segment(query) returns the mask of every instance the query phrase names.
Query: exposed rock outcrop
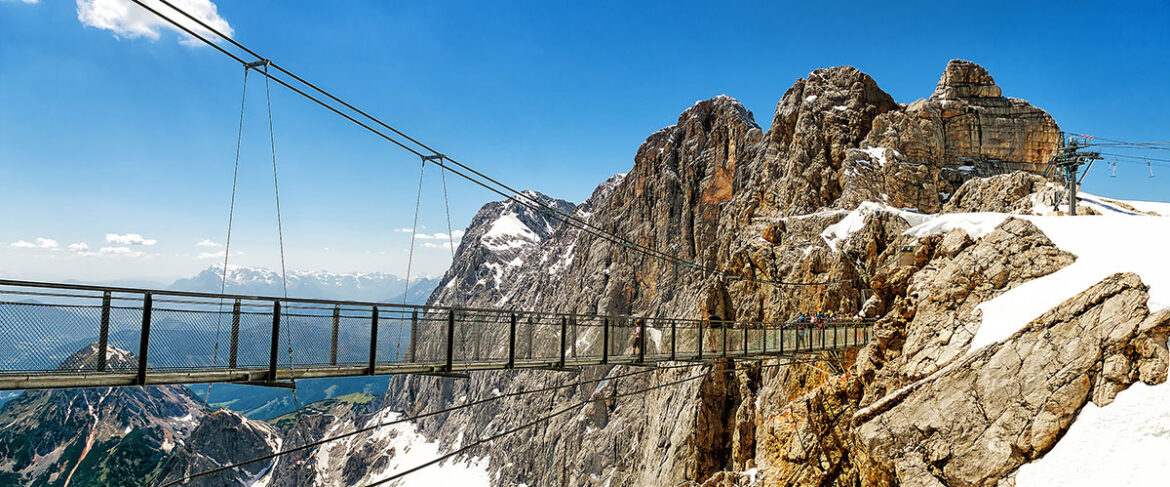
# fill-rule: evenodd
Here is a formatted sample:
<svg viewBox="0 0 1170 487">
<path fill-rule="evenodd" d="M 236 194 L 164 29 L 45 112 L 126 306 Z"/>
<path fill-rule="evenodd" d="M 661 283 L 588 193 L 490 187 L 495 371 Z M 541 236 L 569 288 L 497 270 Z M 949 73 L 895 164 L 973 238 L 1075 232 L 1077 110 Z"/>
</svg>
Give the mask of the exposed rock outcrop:
<svg viewBox="0 0 1170 487">
<path fill-rule="evenodd" d="M 886 202 L 896 207 L 911 207 L 927 212 L 937 212 L 943 203 L 967 180 L 1019 170 L 1040 174 L 1059 148 L 1060 128 L 1047 113 L 1019 99 L 1001 97 L 1001 90 L 984 68 L 968 61 L 952 60 L 947 66 L 933 94 L 902 108 L 884 113 L 873 121 L 872 129 L 856 149 L 850 152 L 845 169 L 849 190 L 844 199 L 848 206 L 865 200 Z"/>
<path fill-rule="evenodd" d="M 895 402 L 880 401 L 856 414 L 858 437 L 878 467 L 893 474 L 901 485 L 940 486 L 993 486 L 1023 463 L 1037 458 L 1053 446 L 1088 399 L 1101 406 L 1110 403 L 1118 391 L 1139 380 L 1151 385 L 1165 382 L 1167 365 L 1166 335 L 1170 334 L 1170 312 L 1148 313 L 1146 288 L 1135 274 L 1119 274 L 1110 277 L 1050 311 L 1002 343 L 988 347 L 897 394 L 901 399 Z"/>
<path fill-rule="evenodd" d="M 179 386 L 27 390 L 22 395 L 0 407 L 0 485 L 141 485 L 141 479 L 152 478 L 159 472 L 161 463 L 173 448 L 184 443 L 202 416 L 201 403 L 187 388 Z M 60 368 L 64 370 L 92 370 L 99 354 L 97 344 L 90 344 L 63 361 Z M 133 370 L 137 363 L 136 356 L 111 346 L 107 352 L 107 365 L 114 370 Z"/>
<path fill-rule="evenodd" d="M 187 445 L 170 458 L 160 479 L 165 482 L 174 481 L 194 474 L 201 473 L 232 463 L 279 451 L 283 441 L 274 428 L 263 422 L 250 420 L 236 412 L 225 410 L 218 410 L 204 416 L 199 426 L 192 434 Z M 189 485 L 204 486 L 248 486 L 259 480 L 271 481 L 274 469 L 279 460 L 270 459 L 245 465 L 192 480 Z"/>
<path fill-rule="evenodd" d="M 1020 214 L 1038 213 L 1036 209 L 1051 211 L 1062 195 L 1050 182 L 1038 175 L 1021 171 L 984 178 L 973 179 L 961 187 L 943 207 L 941 212 L 946 213 L 971 212 L 994 212 Z"/>
</svg>

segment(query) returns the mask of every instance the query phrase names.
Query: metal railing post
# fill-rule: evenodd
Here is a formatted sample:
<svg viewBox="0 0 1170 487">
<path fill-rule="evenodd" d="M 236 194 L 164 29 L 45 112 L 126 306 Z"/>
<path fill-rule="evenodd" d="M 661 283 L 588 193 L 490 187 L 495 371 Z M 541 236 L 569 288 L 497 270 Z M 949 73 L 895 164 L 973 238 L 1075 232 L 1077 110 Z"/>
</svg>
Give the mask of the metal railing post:
<svg viewBox="0 0 1170 487">
<path fill-rule="evenodd" d="M 143 303 L 142 325 L 140 339 L 139 360 L 136 381 L 136 383 L 141 386 L 146 384 L 146 375 L 148 359 L 149 341 L 152 307 L 152 294 L 148 292 L 144 294 Z"/>
<path fill-rule="evenodd" d="M 238 365 L 238 352 L 241 310 L 241 300 L 235 299 L 233 304 L 232 317 L 231 332 L 229 350 L 229 368 L 236 368 Z"/>
<path fill-rule="evenodd" d="M 572 314 L 569 318 L 570 325 L 572 329 L 571 354 L 573 358 L 577 358 L 578 356 L 577 346 L 578 342 L 578 330 L 576 316 Z"/>
<path fill-rule="evenodd" d="M 821 329 L 821 337 L 822 339 L 821 344 L 821 348 L 822 350 L 826 348 L 826 331 L 828 327 L 826 326 Z"/>
<path fill-rule="evenodd" d="M 609 350 L 610 346 L 609 342 L 610 322 L 609 317 L 605 317 L 603 320 L 603 336 L 602 338 L 603 346 L 601 364 L 607 364 L 608 362 Z"/>
<path fill-rule="evenodd" d="M 779 350 L 777 354 L 782 355 L 784 351 L 784 343 L 785 325 L 788 323 L 781 323 L 779 329 Z"/>
<path fill-rule="evenodd" d="M 567 328 L 567 324 L 568 322 L 566 317 L 561 317 L 561 331 L 560 352 L 559 367 L 564 367 L 566 362 L 566 350 Z"/>
<path fill-rule="evenodd" d="M 638 363 L 644 363 L 646 346 L 648 339 L 648 332 L 646 320 L 642 319 L 643 320 L 635 320 L 635 327 L 640 326 L 641 333 L 640 331 L 638 338 L 639 344 L 638 359 Z"/>
<path fill-rule="evenodd" d="M 100 320 L 97 364 L 97 371 L 102 372 L 106 371 L 107 361 L 108 345 L 109 323 L 111 303 L 111 293 L 106 290 L 103 294 L 102 306 Z"/>
<path fill-rule="evenodd" d="M 274 301 L 273 318 L 271 331 L 270 354 L 268 382 L 275 381 L 277 377 L 277 367 L 280 321 L 281 306 L 279 301 Z"/>
<path fill-rule="evenodd" d="M 721 321 L 722 337 L 722 357 L 727 358 L 727 326 L 729 324 L 725 321 Z"/>
<path fill-rule="evenodd" d="M 340 315 L 340 305 L 338 304 L 333 308 L 330 356 L 330 365 L 335 366 L 337 365 L 339 335 Z"/>
<path fill-rule="evenodd" d="M 767 341 L 769 334 L 769 323 L 763 322 L 762 321 L 761 326 L 763 335 L 762 344 L 762 350 L 761 355 L 767 356 Z"/>
<path fill-rule="evenodd" d="M 417 346 L 418 324 L 418 309 L 412 310 L 411 319 L 410 342 L 409 346 L 410 362 L 417 362 Z"/>
<path fill-rule="evenodd" d="M 535 329 L 534 319 L 533 315 L 530 314 L 527 319 L 527 331 L 527 347 L 528 359 L 535 359 L 533 341 Z"/>
<path fill-rule="evenodd" d="M 453 351 L 455 327 L 455 314 L 454 310 L 450 310 L 448 316 L 446 362 L 445 367 L 447 372 L 453 371 Z"/>
<path fill-rule="evenodd" d="M 670 360 L 672 361 L 676 360 L 676 350 L 677 320 L 670 320 L 671 332 L 670 355 Z"/>
<path fill-rule="evenodd" d="M 377 344 L 379 324 L 379 314 L 377 305 L 372 307 L 371 332 L 371 336 L 369 352 L 369 366 L 367 375 L 374 375 L 376 366 L 377 350 Z"/>
<path fill-rule="evenodd" d="M 749 322 L 744 322 L 743 331 L 743 356 L 745 357 L 749 355 Z"/>
<path fill-rule="evenodd" d="M 514 368 L 515 364 L 515 342 L 516 334 L 517 316 L 515 312 L 511 312 L 510 317 L 509 334 L 508 357 L 507 368 Z"/>
<path fill-rule="evenodd" d="M 703 346 L 703 331 L 704 327 L 702 321 L 697 322 L 698 329 L 697 336 L 697 360 L 702 360 L 704 344 Z"/>
</svg>

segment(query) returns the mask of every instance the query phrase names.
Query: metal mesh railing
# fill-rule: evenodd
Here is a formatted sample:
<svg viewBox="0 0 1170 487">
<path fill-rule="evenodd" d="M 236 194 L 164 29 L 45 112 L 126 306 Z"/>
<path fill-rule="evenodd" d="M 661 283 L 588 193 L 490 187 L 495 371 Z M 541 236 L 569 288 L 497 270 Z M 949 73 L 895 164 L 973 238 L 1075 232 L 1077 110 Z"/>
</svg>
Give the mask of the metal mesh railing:
<svg viewBox="0 0 1170 487">
<path fill-rule="evenodd" d="M 184 374 L 159 381 L 268 380 L 304 376 L 318 377 L 416 371 L 436 373 L 517 366 L 570 366 L 595 363 L 632 363 L 805 352 L 862 345 L 869 338 L 869 322 L 779 323 L 686 320 L 661 317 L 607 316 L 395 305 L 390 304 L 175 292 L 0 280 L 0 383 L 5 377 L 79 373 L 136 375 L 136 383 L 147 383 L 149 374 Z"/>
</svg>

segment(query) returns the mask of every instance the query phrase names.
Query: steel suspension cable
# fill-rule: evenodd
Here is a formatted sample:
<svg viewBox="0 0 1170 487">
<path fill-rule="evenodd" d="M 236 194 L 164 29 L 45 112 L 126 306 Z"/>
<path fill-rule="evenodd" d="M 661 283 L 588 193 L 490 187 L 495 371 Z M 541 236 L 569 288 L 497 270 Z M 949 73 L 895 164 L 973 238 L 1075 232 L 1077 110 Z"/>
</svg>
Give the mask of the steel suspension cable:
<svg viewBox="0 0 1170 487">
<path fill-rule="evenodd" d="M 447 230 L 450 250 L 453 264 L 454 263 L 455 253 L 454 239 L 451 220 L 449 200 L 447 187 L 445 177 L 446 169 L 445 165 L 440 164 L 440 170 L 444 202 L 444 206 L 446 213 Z"/>
<path fill-rule="evenodd" d="M 234 205 L 237 191 L 239 162 L 242 143 L 242 136 L 249 69 L 245 68 L 244 73 L 236 148 L 233 169 L 232 187 L 229 208 L 229 216 L 225 240 L 224 260 L 222 269 L 219 307 L 217 315 L 216 338 L 213 353 L 213 368 L 218 365 L 218 353 L 221 337 L 224 296 L 226 289 L 226 282 L 228 271 L 228 261 L 230 253 L 231 234 L 234 221 Z M 207 412 L 213 383 L 208 382 L 203 404 L 203 411 Z"/>
<path fill-rule="evenodd" d="M 511 392 L 471 401 L 446 408 L 379 423 L 275 452 L 255 457 L 245 461 L 226 465 L 200 472 L 163 484 L 162 487 L 168 487 L 254 463 L 272 459 L 378 429 L 448 413 L 508 398 L 572 388 L 618 379 L 639 376 L 662 370 L 693 368 L 703 364 L 683 364 L 677 365 L 658 366 L 621 374 L 557 385 Z M 765 368 L 806 363 L 817 359 L 799 359 L 786 357 L 770 357 L 761 359 L 750 359 L 746 361 L 759 362 L 780 358 L 787 358 L 787 361 L 778 364 L 762 365 Z M 745 361 L 736 357 L 734 360 Z"/>
<path fill-rule="evenodd" d="M 272 459 L 306 449 L 378 429 L 448 413 L 508 398 L 578 387 L 607 380 L 636 376 L 651 373 L 657 370 L 694 367 L 698 365 L 692 364 L 671 366 L 660 366 L 622 374 L 595 379 L 578 381 L 554 386 L 511 392 L 471 401 L 459 405 L 384 422 L 325 438 L 277 452 L 260 456 L 244 461 L 219 467 L 198 473 L 164 484 L 163 487 L 167 487 L 187 482 L 187 481 L 229 470 L 254 463 Z"/>
<path fill-rule="evenodd" d="M 416 204 L 414 214 L 414 218 L 411 233 L 410 244 L 408 256 L 408 263 L 405 281 L 405 288 L 403 298 L 403 305 L 408 305 L 407 301 L 409 297 L 410 282 L 416 238 L 418 230 L 418 223 L 421 204 L 421 197 L 426 165 L 425 158 L 420 165 L 420 172 L 417 192 L 416 195 Z"/>
<path fill-rule="evenodd" d="M 285 248 L 283 242 L 283 232 L 278 177 L 274 127 L 272 112 L 272 108 L 269 84 L 267 75 L 268 65 L 264 64 L 261 72 L 265 74 L 265 91 L 267 106 L 267 115 L 270 132 L 270 141 L 273 175 L 275 203 L 275 208 L 278 230 L 278 241 L 280 256 L 282 292 L 286 303 L 288 299 L 287 272 L 286 265 Z M 295 374 L 291 373 L 295 365 L 293 358 L 292 335 L 288 313 L 283 313 L 281 318 L 283 322 L 282 328 L 285 332 L 290 374 L 289 379 L 291 386 L 291 395 L 294 405 L 294 429 L 300 437 L 304 435 L 300 428 L 300 414 L 301 406 L 296 391 Z M 270 377 L 269 381 L 276 381 L 276 377 Z"/>
<path fill-rule="evenodd" d="M 300 77 L 271 62 L 210 26 L 200 19 L 176 7 L 166 0 L 158 0 L 199 25 L 203 28 L 262 61 L 307 87 L 319 93 L 430 152 L 424 153 L 391 136 L 386 134 L 312 95 L 265 71 L 264 75 L 277 83 L 410 152 L 421 157 L 439 156 L 473 175 L 467 174 L 453 168 L 448 169 L 467 180 L 532 210 L 553 215 L 563 223 L 580 228 L 588 233 L 618 246 L 658 258 L 694 270 L 725 276 L 724 272 L 712 267 L 701 266 L 687 260 L 635 242 L 629 238 L 611 233 L 573 215 L 556 209 L 468 166 L 441 154 L 437 151 Z M 142 0 L 131 0 L 191 36 L 207 44 L 236 61 L 247 66 L 248 62 L 190 28 L 144 4 Z M 796 282 L 772 280 L 741 276 L 728 276 L 733 279 L 767 285 L 784 286 L 823 286 L 852 281 L 847 279 L 818 282 Z"/>
<path fill-rule="evenodd" d="M 377 481 L 367 484 L 366 487 L 372 487 L 384 484 L 399 479 L 408 475 L 504 437 L 547 422 L 556 417 L 569 413 L 596 401 L 614 399 L 638 395 L 704 378 L 713 374 L 722 373 L 733 373 L 743 369 L 732 368 L 711 370 L 700 374 L 632 391 L 622 392 L 616 392 L 601 398 L 591 398 L 583 400 L 534 419 L 517 426 L 480 439 L 467 445 L 437 457 L 424 463 Z M 784 363 L 765 365 L 760 368 L 769 368 L 779 366 L 787 366 L 807 362 L 807 360 L 801 361 L 792 360 Z"/>
</svg>

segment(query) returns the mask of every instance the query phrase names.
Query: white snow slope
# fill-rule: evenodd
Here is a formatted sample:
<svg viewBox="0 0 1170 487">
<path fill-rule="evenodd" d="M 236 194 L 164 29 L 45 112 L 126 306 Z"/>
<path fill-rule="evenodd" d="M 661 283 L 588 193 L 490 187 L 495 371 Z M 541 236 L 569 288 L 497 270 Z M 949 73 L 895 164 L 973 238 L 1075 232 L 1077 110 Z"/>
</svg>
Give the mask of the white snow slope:
<svg viewBox="0 0 1170 487">
<path fill-rule="evenodd" d="M 1078 256 L 1074 263 L 1047 276 L 1025 283 L 982 305 L 982 323 L 970 348 L 971 352 L 1006 338 L 1043 313 L 1115 272 L 1136 272 L 1149 287 L 1149 307 L 1153 310 L 1170 308 L 1170 217 L 1135 216 L 1113 211 L 1100 216 L 1018 216 L 1034 223 L 1059 247 Z M 1054 449 L 1039 460 L 1021 467 L 1017 474 L 1017 487 L 1060 486 L 1066 487 L 1170 485 L 1170 402 L 1170 384 L 1149 386 L 1139 383 L 1118 395 L 1114 403 L 1102 408 L 1089 403 Z M 906 234 L 923 235 L 961 227 L 974 237 L 982 236 L 1009 215 L 993 213 L 938 215 L 911 228 Z M 1164 204 L 1144 202 L 1125 202 L 1144 211 L 1159 211 Z"/>
</svg>

